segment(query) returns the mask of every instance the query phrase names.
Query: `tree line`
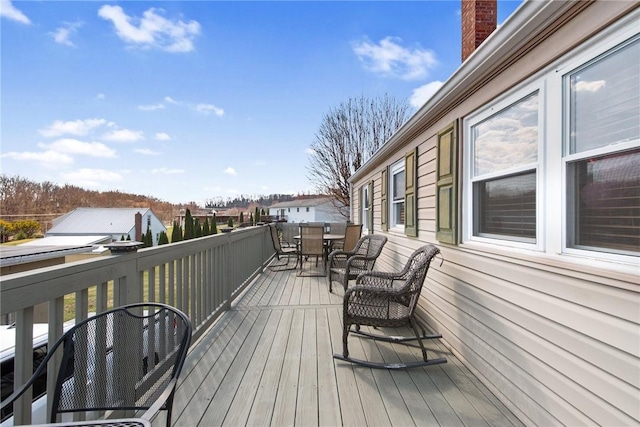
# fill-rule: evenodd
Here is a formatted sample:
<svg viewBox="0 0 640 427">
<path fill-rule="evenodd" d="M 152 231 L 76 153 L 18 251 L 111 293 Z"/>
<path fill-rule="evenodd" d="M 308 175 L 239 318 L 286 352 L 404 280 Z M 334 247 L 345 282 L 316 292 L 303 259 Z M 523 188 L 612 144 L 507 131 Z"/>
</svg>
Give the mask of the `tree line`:
<svg viewBox="0 0 640 427">
<path fill-rule="evenodd" d="M 242 195 L 231 198 L 227 198 L 217 197 L 205 200 L 205 208 L 212 208 L 227 209 L 232 208 L 245 208 L 253 204 L 256 204 L 260 206 L 269 206 L 275 203 L 295 200 L 300 195 L 296 196 L 289 194 L 272 194 L 267 196 L 250 196 Z"/>
<path fill-rule="evenodd" d="M 71 211 L 79 207 L 150 208 L 159 219 L 168 223 L 174 218 L 174 212 L 180 207 L 154 197 L 125 193 L 117 191 L 106 191 L 102 192 L 84 189 L 73 185 L 66 184 L 62 186 L 47 181 L 38 183 L 19 176 L 10 176 L 3 174 L 0 177 L 0 197 L 1 215 L 4 220 L 11 221 L 22 219 L 32 219 L 40 222 L 49 221 L 55 217 Z"/>
</svg>

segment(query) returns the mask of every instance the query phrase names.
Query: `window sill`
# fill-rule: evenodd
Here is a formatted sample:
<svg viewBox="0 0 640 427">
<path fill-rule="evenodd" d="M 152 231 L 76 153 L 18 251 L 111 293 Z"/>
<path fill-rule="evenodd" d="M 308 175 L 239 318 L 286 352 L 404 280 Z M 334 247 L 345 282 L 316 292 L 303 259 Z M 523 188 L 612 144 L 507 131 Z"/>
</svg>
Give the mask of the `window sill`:
<svg viewBox="0 0 640 427">
<path fill-rule="evenodd" d="M 509 247 L 499 247 L 495 245 L 471 241 L 460 244 L 457 248 L 464 252 L 477 254 L 479 252 L 492 259 L 511 263 L 567 276 L 583 278 L 588 275 L 592 281 L 632 290 L 637 291 L 637 287 L 640 283 L 640 258 L 626 257 L 630 260 L 606 260 L 581 254 L 565 253 L 552 253 Z"/>
</svg>

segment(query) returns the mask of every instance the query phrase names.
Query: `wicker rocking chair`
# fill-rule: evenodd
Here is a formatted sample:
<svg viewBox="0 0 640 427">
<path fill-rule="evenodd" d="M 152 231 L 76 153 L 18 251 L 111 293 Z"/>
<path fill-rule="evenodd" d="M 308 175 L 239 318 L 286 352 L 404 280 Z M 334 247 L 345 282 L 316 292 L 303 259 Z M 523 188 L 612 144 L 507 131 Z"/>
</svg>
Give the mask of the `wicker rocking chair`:
<svg viewBox="0 0 640 427">
<path fill-rule="evenodd" d="M 431 260 L 440 252 L 434 245 L 426 245 L 414 252 L 409 258 L 403 270 L 397 273 L 373 272 L 361 273 L 356 280 L 356 285 L 346 290 L 343 301 L 343 354 L 334 354 L 334 358 L 362 365 L 371 368 L 402 369 L 446 363 L 446 358 L 428 359 L 422 339 L 442 338 L 440 334 L 427 335 L 425 329 L 415 316 L 415 309 Z M 377 363 L 350 357 L 347 343 L 347 339 L 350 332 L 378 340 L 396 343 L 406 343 L 417 340 L 422 353 L 422 361 L 403 363 Z M 413 330 L 415 337 L 396 337 L 373 334 L 359 330 L 361 326 L 384 327 L 394 328 L 408 326 Z M 355 324 L 355 329 L 350 328 Z"/>
<path fill-rule="evenodd" d="M 329 270 L 329 291 L 332 292 L 332 282 L 336 281 L 341 283 L 346 292 L 349 280 L 353 280 L 361 273 L 373 270 L 375 263 L 387 241 L 387 237 L 380 235 L 365 235 L 358 240 L 355 246 L 352 250 L 335 250 L 330 253 L 327 261 Z"/>
</svg>

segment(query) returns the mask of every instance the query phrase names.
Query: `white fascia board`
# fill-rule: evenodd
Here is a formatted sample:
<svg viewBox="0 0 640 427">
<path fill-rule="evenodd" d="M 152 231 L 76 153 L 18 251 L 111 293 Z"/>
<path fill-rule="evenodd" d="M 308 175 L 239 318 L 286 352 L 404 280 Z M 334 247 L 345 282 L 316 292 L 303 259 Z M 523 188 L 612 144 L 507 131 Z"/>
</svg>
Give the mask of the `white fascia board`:
<svg viewBox="0 0 640 427">
<path fill-rule="evenodd" d="M 433 96 L 358 170 L 349 178 L 349 182 L 354 183 L 377 166 L 381 162 L 408 142 L 406 136 L 411 135 L 423 126 L 423 122 L 430 116 L 436 116 L 447 108 L 454 100 L 502 63 L 504 59 L 518 53 L 526 44 L 532 40 L 552 22 L 576 4 L 571 1 L 533 1 L 529 0 L 524 3 L 470 55 Z"/>
</svg>

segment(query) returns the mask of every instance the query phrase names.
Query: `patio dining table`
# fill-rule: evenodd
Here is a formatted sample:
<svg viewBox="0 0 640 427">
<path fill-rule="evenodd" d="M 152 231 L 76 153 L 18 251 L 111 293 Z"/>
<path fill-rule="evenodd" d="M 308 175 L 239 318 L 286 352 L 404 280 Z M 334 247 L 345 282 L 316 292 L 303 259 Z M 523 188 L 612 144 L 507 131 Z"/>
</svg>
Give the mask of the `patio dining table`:
<svg viewBox="0 0 640 427">
<path fill-rule="evenodd" d="M 339 234 L 325 233 L 323 236 L 324 245 L 325 249 L 325 255 L 324 253 L 325 260 L 328 259 L 328 254 L 329 256 L 330 249 L 335 242 L 340 241 L 344 239 L 344 234 Z M 294 238 L 298 244 L 301 237 L 301 235 L 295 235 Z"/>
</svg>

